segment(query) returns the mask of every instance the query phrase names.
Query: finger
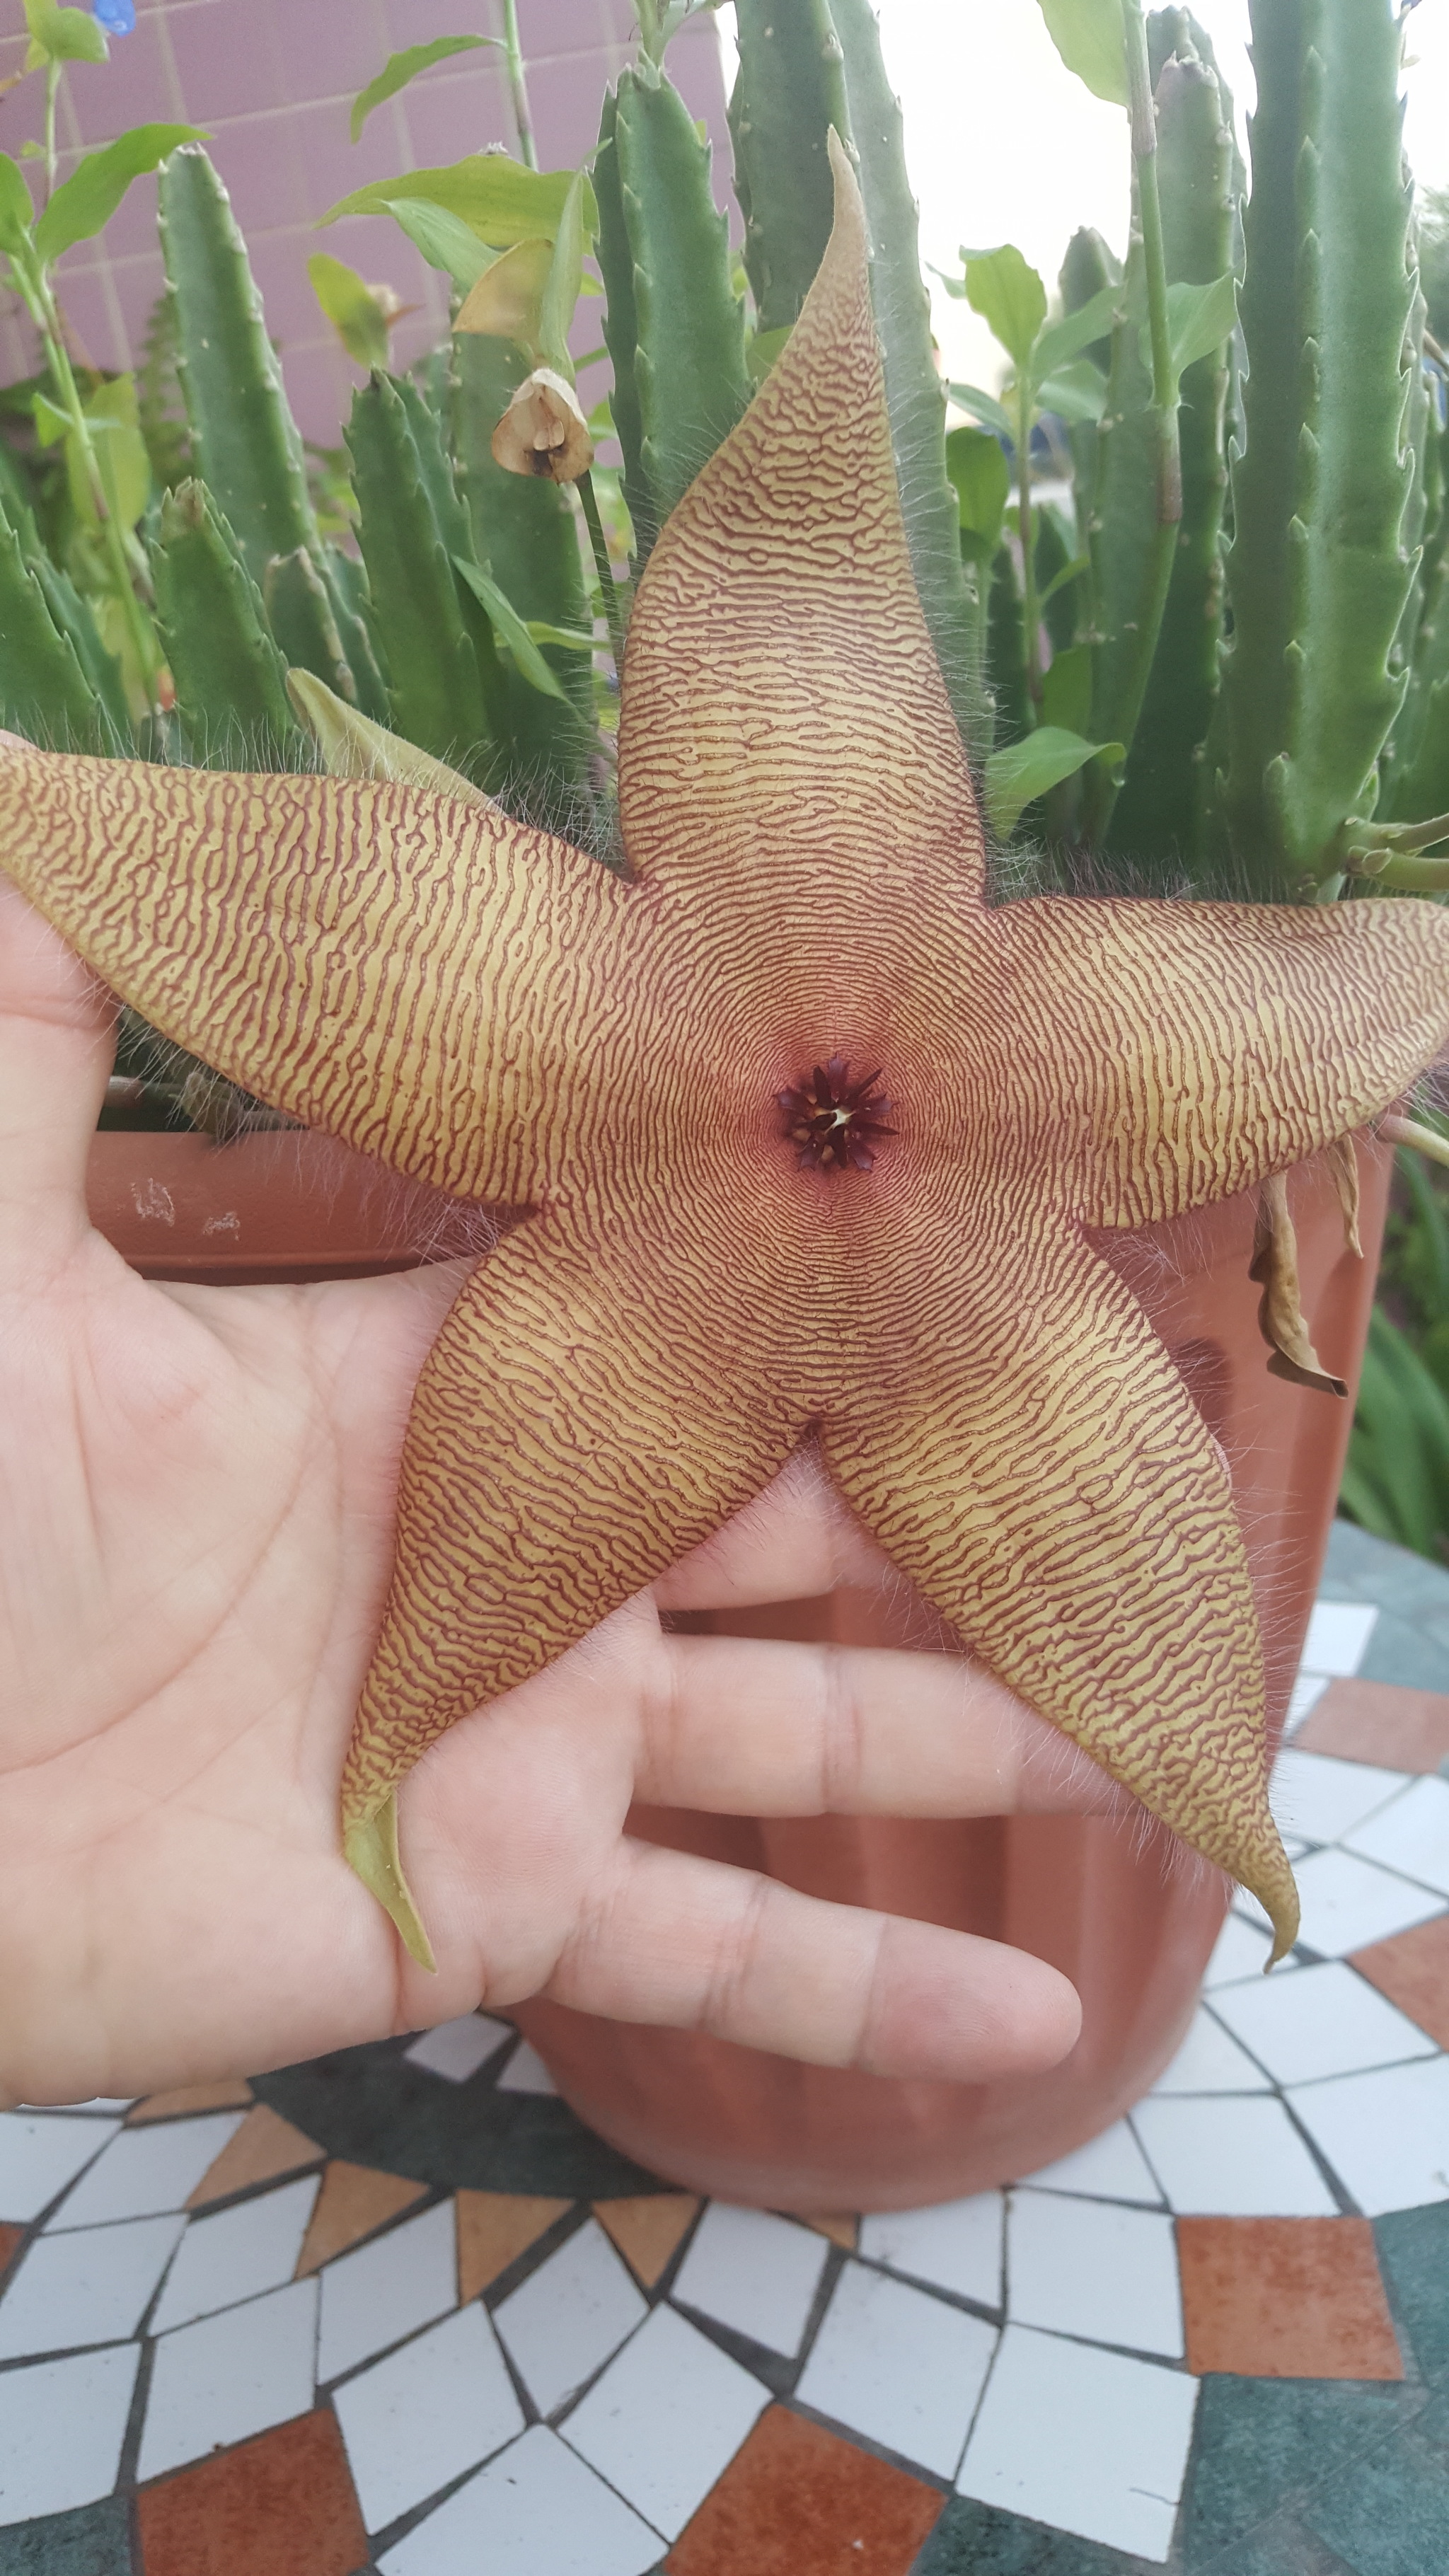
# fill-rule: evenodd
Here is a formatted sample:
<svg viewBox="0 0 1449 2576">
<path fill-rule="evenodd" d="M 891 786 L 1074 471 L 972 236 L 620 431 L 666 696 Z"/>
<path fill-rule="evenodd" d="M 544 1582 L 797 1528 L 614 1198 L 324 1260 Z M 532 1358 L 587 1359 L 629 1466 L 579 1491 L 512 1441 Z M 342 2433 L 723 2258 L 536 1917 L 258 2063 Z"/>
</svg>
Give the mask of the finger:
<svg viewBox="0 0 1449 2576">
<path fill-rule="evenodd" d="M 975 1665 L 954 1656 L 735 1639 L 660 1636 L 643 1679 L 636 1793 L 645 1802 L 722 1813 L 779 1815 L 858 1814 L 953 1817 L 1032 1812 L 1104 1812 L 1132 1803 L 1100 1766 Z"/>
<path fill-rule="evenodd" d="M 0 1278 L 31 1275 L 71 1251 L 86 1229 L 85 1184 L 87 1156 L 113 1055 L 114 1004 L 94 977 L 8 882 L 0 878 Z"/>
<path fill-rule="evenodd" d="M 627 1840 L 618 1846 L 609 1881 L 560 1958 L 544 1992 L 554 2001 L 610 2018 L 703 2030 L 717 2038 L 814 2063 L 889 2076 L 931 2077 L 970 2084 L 1043 2071 L 1068 2054 L 1080 2028 L 1080 2004 L 1068 1980 L 1041 1960 L 964 1933 L 806 1897 L 778 1881 Z"/>
<path fill-rule="evenodd" d="M 653 1598 L 662 1610 L 714 1608 L 817 1596 L 846 1583 L 878 1582 L 887 1571 L 887 1561 L 850 1514 L 826 1476 L 814 1448 L 802 1448 L 754 1500 L 653 1584 Z"/>
</svg>

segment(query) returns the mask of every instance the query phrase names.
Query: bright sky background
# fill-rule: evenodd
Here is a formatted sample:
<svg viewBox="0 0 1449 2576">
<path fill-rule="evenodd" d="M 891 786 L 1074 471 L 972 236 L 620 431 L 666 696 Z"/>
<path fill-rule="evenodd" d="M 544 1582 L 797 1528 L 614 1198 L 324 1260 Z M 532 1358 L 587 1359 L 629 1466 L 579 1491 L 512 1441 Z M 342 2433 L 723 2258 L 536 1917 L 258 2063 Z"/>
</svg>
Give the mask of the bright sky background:
<svg viewBox="0 0 1449 2576">
<path fill-rule="evenodd" d="M 1053 286 L 1067 242 L 1077 225 L 1092 224 L 1121 252 L 1125 243 L 1129 196 L 1126 115 L 1094 99 L 1059 62 L 1036 0 L 877 0 L 887 67 L 903 104 L 908 164 L 920 207 L 922 259 L 959 273 L 959 247 L 985 248 L 1013 240 Z M 1449 185 L 1449 0 L 1421 0 L 1409 24 L 1406 141 L 1411 162 L 1423 183 Z M 936 288 L 935 325 L 950 375 L 993 386 L 1005 363 L 978 317 Z M 1222 73 L 1235 93 L 1240 131 L 1254 92 L 1247 54 L 1248 0 L 1196 0 L 1195 14 L 1211 36 Z M 721 10 L 721 35 L 729 53 L 732 11 Z"/>
</svg>

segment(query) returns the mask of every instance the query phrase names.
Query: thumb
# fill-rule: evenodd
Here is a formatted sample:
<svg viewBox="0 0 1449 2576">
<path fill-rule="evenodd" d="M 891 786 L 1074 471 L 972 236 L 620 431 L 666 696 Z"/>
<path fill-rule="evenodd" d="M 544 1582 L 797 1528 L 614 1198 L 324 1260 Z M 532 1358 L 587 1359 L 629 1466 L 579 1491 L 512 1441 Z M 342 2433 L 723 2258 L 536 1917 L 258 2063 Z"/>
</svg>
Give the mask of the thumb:
<svg viewBox="0 0 1449 2576">
<path fill-rule="evenodd" d="M 103 986 L 11 884 L 0 876 L 0 1287 L 45 1274 L 70 1255 L 87 1229 L 85 1186 L 88 1152 L 114 1054 L 115 1005 Z"/>
</svg>

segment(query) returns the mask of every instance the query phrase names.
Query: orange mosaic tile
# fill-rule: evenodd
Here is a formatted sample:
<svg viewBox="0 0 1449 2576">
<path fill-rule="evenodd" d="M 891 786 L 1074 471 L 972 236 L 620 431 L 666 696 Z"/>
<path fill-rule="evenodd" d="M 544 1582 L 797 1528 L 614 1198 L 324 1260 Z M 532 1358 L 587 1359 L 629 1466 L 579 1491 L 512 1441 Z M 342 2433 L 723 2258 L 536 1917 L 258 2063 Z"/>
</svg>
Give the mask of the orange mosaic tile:
<svg viewBox="0 0 1449 2576">
<path fill-rule="evenodd" d="M 665 2561 L 669 2576 L 806 2576 L 905 2576 L 943 2509 L 945 2498 L 934 2489 L 778 2405 L 768 2409 Z"/>
<path fill-rule="evenodd" d="M 202 2178 L 186 2204 L 196 2209 L 223 2197 L 321 2161 L 325 2150 L 264 2104 L 256 2104 Z"/>
<path fill-rule="evenodd" d="M 1404 2370 L 1378 2264 L 1372 2228 L 1364 2218 L 1184 2218 L 1177 2221 L 1188 2370 L 1275 2378 L 1401 2380 Z"/>
<path fill-rule="evenodd" d="M 1349 1963 L 1444 2049 L 1449 2050 L 1449 1915 L 1442 1915 L 1408 1931 L 1353 1953 Z"/>
<path fill-rule="evenodd" d="M 803 2224 L 825 2235 L 848 2252 L 854 2252 L 858 2243 L 859 2220 L 855 2215 L 828 2213 L 824 2214 L 804 2214 Z"/>
<path fill-rule="evenodd" d="M 685 2195 L 662 2193 L 595 2202 L 594 2214 L 644 2286 L 653 2288 L 692 2224 L 700 2205 L 698 2199 Z"/>
<path fill-rule="evenodd" d="M 574 2205 L 568 2200 L 461 2189 L 456 2196 L 457 2259 L 460 2305 L 465 2305 L 503 2273 L 513 2261 Z"/>
<path fill-rule="evenodd" d="M 174 2089 L 154 2094 L 136 2103 L 127 2115 L 125 2125 L 134 2126 L 178 2115 L 250 2106 L 254 2099 L 250 2085 L 244 2079 L 225 2079 L 214 2083 Z"/>
<path fill-rule="evenodd" d="M 1449 1754 L 1449 1695 L 1373 1681 L 1334 1679 L 1294 1736 L 1295 1746 L 1321 1754 L 1419 1773 L 1434 1773 Z"/>
<path fill-rule="evenodd" d="M 303 2243 L 294 2277 L 302 2279 L 367 2237 L 426 2194 L 427 2184 L 337 2159 L 325 2167 L 321 2189 Z"/>
<path fill-rule="evenodd" d="M 353 2576 L 368 2563 L 368 2547 L 337 2421 L 330 2411 L 318 2410 L 140 2492 L 137 2502 L 143 2576 Z"/>
<path fill-rule="evenodd" d="M 24 2227 L 9 2222 L 0 2222 L 0 2276 L 7 2269 L 26 2232 Z"/>
</svg>

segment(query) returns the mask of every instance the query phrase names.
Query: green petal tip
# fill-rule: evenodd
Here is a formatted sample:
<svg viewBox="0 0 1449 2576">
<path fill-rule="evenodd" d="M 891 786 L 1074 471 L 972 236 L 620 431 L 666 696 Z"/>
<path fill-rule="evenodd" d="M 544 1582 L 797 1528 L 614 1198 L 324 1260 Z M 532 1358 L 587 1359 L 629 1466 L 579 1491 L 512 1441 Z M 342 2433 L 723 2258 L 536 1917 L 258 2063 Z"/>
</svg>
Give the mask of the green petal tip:
<svg viewBox="0 0 1449 2576">
<path fill-rule="evenodd" d="M 411 1957 L 428 1972 L 436 1974 L 436 1961 L 402 1869 L 399 1851 L 396 1798 L 392 1794 L 372 1816 L 346 1827 L 344 1834 L 344 1854 L 351 1868 L 387 1912 Z"/>
</svg>

